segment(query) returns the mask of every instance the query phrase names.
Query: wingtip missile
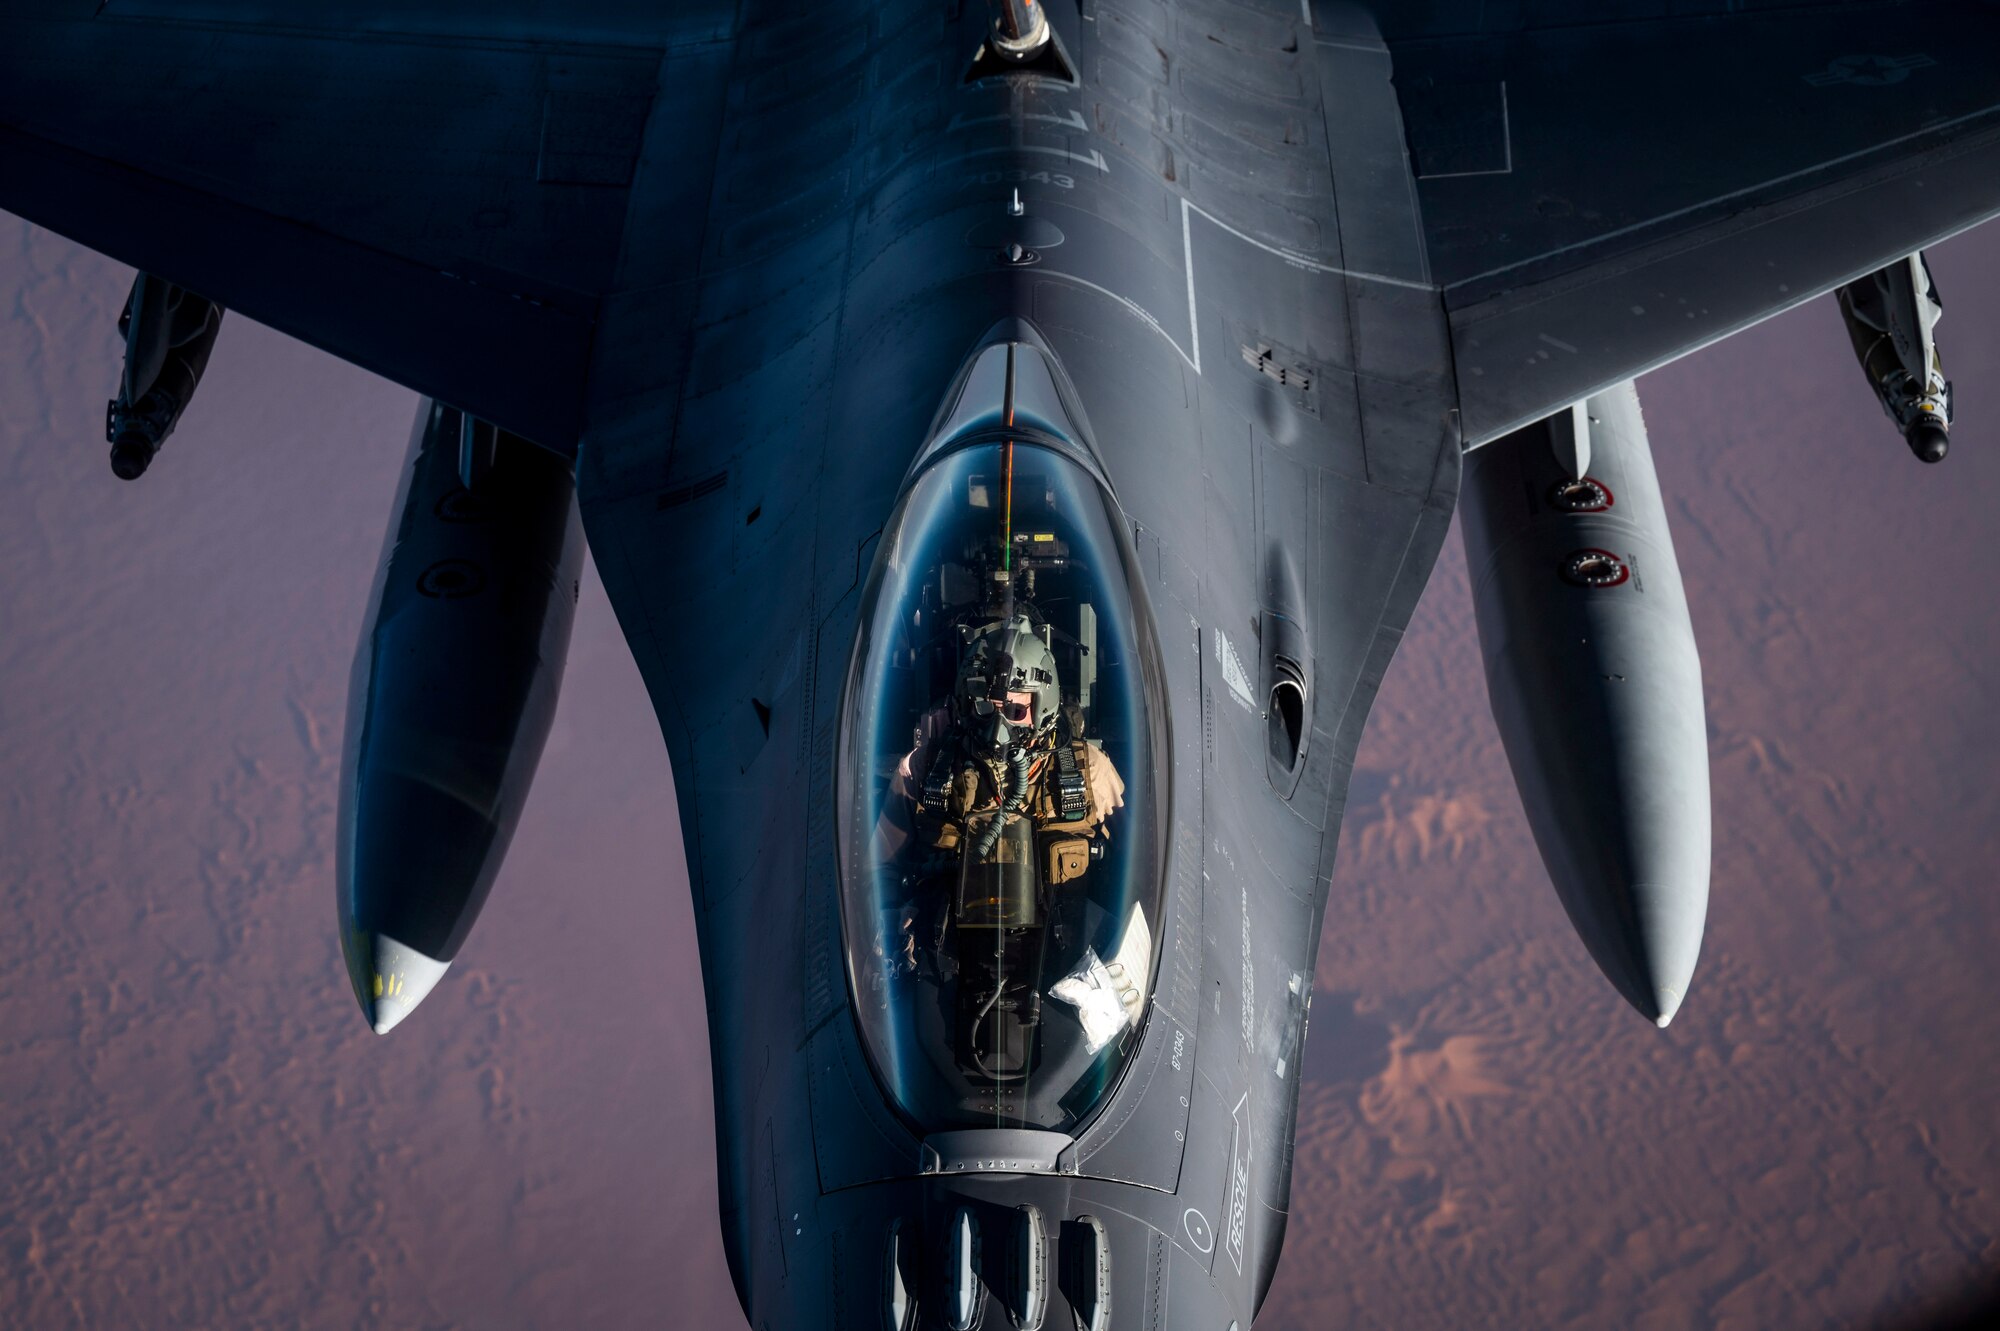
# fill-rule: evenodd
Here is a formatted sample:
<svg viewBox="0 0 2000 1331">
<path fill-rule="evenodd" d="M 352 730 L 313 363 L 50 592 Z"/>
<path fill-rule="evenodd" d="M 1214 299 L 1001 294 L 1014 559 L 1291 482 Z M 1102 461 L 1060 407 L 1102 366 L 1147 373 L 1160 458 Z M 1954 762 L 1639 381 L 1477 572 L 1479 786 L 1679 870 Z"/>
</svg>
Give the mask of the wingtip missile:
<svg viewBox="0 0 2000 1331">
<path fill-rule="evenodd" d="M 112 445 L 109 464 L 120 480 L 135 480 L 146 471 L 156 453 L 173 430 L 199 384 L 215 342 L 223 312 L 219 305 L 143 271 L 136 278 L 118 324 L 127 344 L 118 395 L 107 404 L 106 441 Z"/>
<path fill-rule="evenodd" d="M 1948 452 L 1948 432 L 1944 426 L 1927 421 L 1918 421 L 1910 430 L 1906 438 L 1915 456 L 1921 461 L 1932 464 L 1942 461 Z"/>
<path fill-rule="evenodd" d="M 118 434 L 112 441 L 110 464 L 114 475 L 121 480 L 135 480 L 147 470 L 156 451 L 156 446 L 150 438 L 138 431 L 127 430 Z"/>
<path fill-rule="evenodd" d="M 1934 464 L 1946 457 L 1952 414 L 1952 385 L 1944 376 L 1934 333 L 1943 309 L 1921 251 L 1837 289 L 1836 297 L 1857 358 L 1886 414 L 1896 423 L 1912 452 L 1922 462 Z"/>
</svg>

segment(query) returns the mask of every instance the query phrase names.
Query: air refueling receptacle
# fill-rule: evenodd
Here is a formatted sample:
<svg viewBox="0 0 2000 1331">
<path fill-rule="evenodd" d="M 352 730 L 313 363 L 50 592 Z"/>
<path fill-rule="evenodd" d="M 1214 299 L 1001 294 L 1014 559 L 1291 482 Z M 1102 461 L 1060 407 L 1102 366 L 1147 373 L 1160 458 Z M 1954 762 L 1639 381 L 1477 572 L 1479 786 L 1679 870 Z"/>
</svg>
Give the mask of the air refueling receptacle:
<svg viewBox="0 0 2000 1331">
<path fill-rule="evenodd" d="M 132 480 L 143 474 L 188 405 L 206 367 L 224 312 L 222 307 L 182 287 L 143 272 L 136 276 L 118 323 L 127 346 L 118 396 L 107 404 L 106 441 L 111 444 L 111 467 L 119 479 Z"/>
<path fill-rule="evenodd" d="M 1934 335 L 1943 307 L 1921 251 L 1837 289 L 1836 297 L 1859 362 L 1886 413 L 1895 422 L 1915 456 L 1927 463 L 1940 462 L 1947 453 L 1952 411 L 1950 382 L 1944 377 Z"/>
<path fill-rule="evenodd" d="M 1020 64 L 1031 60 L 1049 42 L 1050 28 L 1037 0 L 995 0 L 994 30 L 989 39 L 989 46 L 1002 58 Z"/>
</svg>

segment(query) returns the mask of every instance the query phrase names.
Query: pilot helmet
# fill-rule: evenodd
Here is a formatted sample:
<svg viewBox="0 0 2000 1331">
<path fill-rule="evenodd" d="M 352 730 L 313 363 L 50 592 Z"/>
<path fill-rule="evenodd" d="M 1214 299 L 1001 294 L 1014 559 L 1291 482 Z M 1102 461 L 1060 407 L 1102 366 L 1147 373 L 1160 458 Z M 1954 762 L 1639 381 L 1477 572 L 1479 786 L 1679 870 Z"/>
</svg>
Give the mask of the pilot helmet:
<svg viewBox="0 0 2000 1331">
<path fill-rule="evenodd" d="M 1048 646 L 1024 614 L 980 629 L 973 639 L 960 665 L 957 693 L 958 715 L 972 737 L 1001 757 L 1014 746 L 1028 743 L 1052 727 L 1061 704 L 1055 659 Z"/>
</svg>

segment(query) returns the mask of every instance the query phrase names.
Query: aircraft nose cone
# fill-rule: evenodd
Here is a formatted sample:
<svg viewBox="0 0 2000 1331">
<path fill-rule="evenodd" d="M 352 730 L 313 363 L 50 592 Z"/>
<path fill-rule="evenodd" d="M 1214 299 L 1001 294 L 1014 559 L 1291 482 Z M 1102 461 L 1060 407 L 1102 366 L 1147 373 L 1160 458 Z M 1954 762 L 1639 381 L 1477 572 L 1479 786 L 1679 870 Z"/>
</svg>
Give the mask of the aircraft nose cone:
<svg viewBox="0 0 2000 1331">
<path fill-rule="evenodd" d="M 376 1034 L 385 1034 L 402 1021 L 433 990 L 451 963 L 437 960 L 384 935 L 362 932 L 347 935 L 348 963 L 364 1015 Z"/>
</svg>

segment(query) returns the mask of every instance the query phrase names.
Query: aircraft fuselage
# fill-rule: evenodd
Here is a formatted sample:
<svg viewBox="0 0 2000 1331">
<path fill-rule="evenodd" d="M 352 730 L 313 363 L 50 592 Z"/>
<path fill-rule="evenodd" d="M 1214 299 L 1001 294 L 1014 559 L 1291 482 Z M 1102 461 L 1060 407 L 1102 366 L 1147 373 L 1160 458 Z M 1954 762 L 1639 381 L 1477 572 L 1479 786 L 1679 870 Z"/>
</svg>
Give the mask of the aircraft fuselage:
<svg viewBox="0 0 2000 1331">
<path fill-rule="evenodd" d="M 980 1283 L 973 1319 L 1079 1316 L 1093 1326 L 1101 1283 L 1120 1325 L 1246 1326 L 1271 1277 L 1285 1226 L 1299 1067 L 1320 923 L 1354 742 L 1447 527 L 1459 470 L 1437 293 L 1425 290 L 1412 192 L 1380 189 L 1382 172 L 1405 171 L 1387 60 L 1360 29 L 1325 44 L 1296 9 L 1209 4 L 1051 10 L 1060 67 L 968 79 L 988 15 L 893 3 L 830 31 L 811 17 L 751 28 L 733 65 L 687 70 L 730 85 L 707 212 L 701 280 L 648 298 L 694 304 L 697 332 L 673 401 L 617 398 L 615 356 L 580 456 L 580 496 L 597 560 L 643 663 L 674 762 L 708 997 L 724 1226 L 734 1277 L 754 1326 L 882 1325 L 899 1286 L 922 1326 L 958 1325 L 966 1268 Z M 1164 870 L 1152 1001 L 1114 1088 L 1073 1132 L 923 1131 L 894 1106 L 857 1028 L 843 928 L 835 768 L 863 597 L 889 518 L 961 375 L 983 348 L 1012 341 L 1042 349 L 1075 394 L 1076 427 L 1122 512 L 1162 669 Z M 625 357 L 646 355 L 644 301 L 610 315 L 603 337 Z M 661 160 L 635 186 L 636 208 L 685 188 Z M 1269 640 L 1286 642 L 1293 694 L 1275 711 Z M 1327 186 L 1331 177 L 1370 181 L 1344 210 Z"/>
</svg>

